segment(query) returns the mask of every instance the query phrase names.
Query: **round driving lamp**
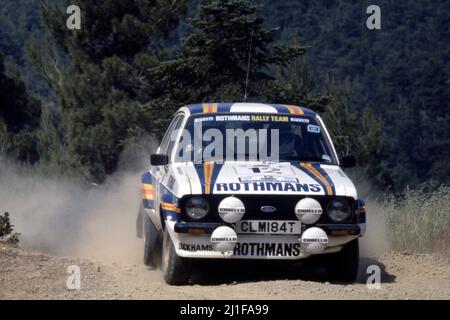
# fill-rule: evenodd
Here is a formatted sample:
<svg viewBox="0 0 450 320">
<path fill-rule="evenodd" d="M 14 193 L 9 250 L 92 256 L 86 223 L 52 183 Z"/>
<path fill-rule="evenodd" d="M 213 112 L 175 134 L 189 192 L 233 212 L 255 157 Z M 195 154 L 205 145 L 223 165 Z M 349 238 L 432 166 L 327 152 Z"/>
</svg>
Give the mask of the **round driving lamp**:
<svg viewBox="0 0 450 320">
<path fill-rule="evenodd" d="M 203 218 L 208 214 L 209 210 L 209 206 L 208 201 L 204 198 L 200 196 L 197 196 L 190 198 L 187 202 L 185 206 L 185 211 L 187 215 L 191 218 L 195 220 L 199 220 Z"/>
<path fill-rule="evenodd" d="M 327 209 L 327 212 L 330 219 L 335 222 L 342 222 L 347 220 L 351 217 L 352 211 L 351 205 L 348 201 L 339 199 L 337 199 L 330 202 Z"/>
<path fill-rule="evenodd" d="M 230 223 L 235 223 L 241 220 L 246 212 L 245 207 L 242 201 L 235 197 L 227 197 L 221 201 L 218 207 L 218 212 L 223 221 Z"/>
<path fill-rule="evenodd" d="M 303 223 L 309 225 L 316 223 L 320 218 L 323 211 L 321 206 L 319 202 L 312 198 L 304 198 L 299 201 L 296 205 L 295 209 L 295 213 L 298 219 Z"/>
</svg>

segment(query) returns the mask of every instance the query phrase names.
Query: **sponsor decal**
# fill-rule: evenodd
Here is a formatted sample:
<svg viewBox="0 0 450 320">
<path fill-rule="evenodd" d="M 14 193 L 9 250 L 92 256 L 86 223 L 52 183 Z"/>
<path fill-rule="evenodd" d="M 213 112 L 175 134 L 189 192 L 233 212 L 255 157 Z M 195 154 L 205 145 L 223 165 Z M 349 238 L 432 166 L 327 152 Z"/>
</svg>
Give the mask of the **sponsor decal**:
<svg viewBox="0 0 450 320">
<path fill-rule="evenodd" d="M 209 244 L 191 244 L 179 243 L 179 249 L 185 251 L 191 252 L 204 251 L 214 251 L 213 245 Z"/>
<path fill-rule="evenodd" d="M 196 123 L 203 122 L 214 121 L 214 117 L 205 117 L 203 118 L 197 118 L 193 121 Z"/>
<path fill-rule="evenodd" d="M 319 126 L 310 124 L 310 125 L 307 126 L 307 131 L 311 133 L 318 133 L 316 134 L 320 133 L 320 128 Z"/>
<path fill-rule="evenodd" d="M 322 159 L 327 162 L 332 162 L 332 160 L 330 156 L 328 155 L 322 155 Z"/>
<path fill-rule="evenodd" d="M 296 213 L 301 214 L 322 214 L 322 209 L 320 208 L 298 208 L 296 211 Z"/>
<path fill-rule="evenodd" d="M 244 175 L 242 176 L 260 174 L 283 175 L 287 176 L 292 174 L 292 170 L 290 168 L 286 167 L 275 166 L 265 165 L 256 165 L 258 166 L 252 165 L 251 166 L 245 165 L 241 165 L 243 166 L 235 167 L 234 169 L 238 175 Z"/>
<path fill-rule="evenodd" d="M 256 182 L 252 183 L 216 183 L 216 192 L 233 192 L 242 191 L 265 192 L 277 191 L 280 192 L 310 192 L 317 193 L 322 191 L 322 187 L 318 184 L 287 183 L 277 182 Z"/>
<path fill-rule="evenodd" d="M 251 119 L 252 118 L 248 115 L 219 115 L 215 117 L 215 120 L 219 122 L 222 122 L 227 121 L 225 122 L 232 121 L 250 121 Z"/>
<path fill-rule="evenodd" d="M 311 243 L 318 243 L 327 244 L 328 242 L 328 238 L 322 237 L 313 237 L 311 238 L 303 238 L 301 239 L 302 243 L 308 244 Z"/>
<path fill-rule="evenodd" d="M 237 237 L 235 236 L 219 236 L 215 237 L 211 237 L 211 242 L 237 242 Z"/>
<path fill-rule="evenodd" d="M 237 243 L 234 249 L 233 254 L 236 256 L 290 256 L 295 257 L 301 254 L 301 243 Z"/>
<path fill-rule="evenodd" d="M 286 182 L 292 183 L 296 183 L 300 181 L 296 178 L 290 177 L 284 177 L 264 176 L 249 176 L 247 177 L 241 177 L 240 176 L 239 181 L 243 183 L 262 182 L 275 182 L 288 183 Z"/>
<path fill-rule="evenodd" d="M 266 115 L 252 115 L 251 118 L 252 121 L 268 121 L 270 120 L 270 116 Z"/>
<path fill-rule="evenodd" d="M 245 213 L 245 208 L 225 208 L 219 207 L 218 211 L 220 212 L 218 213 Z"/>
<path fill-rule="evenodd" d="M 290 120 L 291 122 L 306 123 L 310 123 L 310 120 L 307 118 L 303 118 L 291 117 Z"/>
</svg>

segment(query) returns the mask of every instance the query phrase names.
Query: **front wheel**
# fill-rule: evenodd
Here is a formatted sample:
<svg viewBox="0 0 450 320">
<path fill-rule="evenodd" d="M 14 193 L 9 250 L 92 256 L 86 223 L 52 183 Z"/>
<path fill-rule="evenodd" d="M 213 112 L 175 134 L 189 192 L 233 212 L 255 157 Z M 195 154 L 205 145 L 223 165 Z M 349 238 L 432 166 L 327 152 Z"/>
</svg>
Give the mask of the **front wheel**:
<svg viewBox="0 0 450 320">
<path fill-rule="evenodd" d="M 326 267 L 327 273 L 327 277 L 329 281 L 346 282 L 355 282 L 358 273 L 359 259 L 359 246 L 358 239 L 355 239 L 345 245 L 339 252 L 331 254 L 327 257 Z"/>
<path fill-rule="evenodd" d="M 175 248 L 168 232 L 166 228 L 164 233 L 162 253 L 162 269 L 165 280 L 167 284 L 172 285 L 184 285 L 188 283 L 191 274 L 192 266 L 191 261 L 185 258 L 179 257 L 176 252 Z"/>
</svg>

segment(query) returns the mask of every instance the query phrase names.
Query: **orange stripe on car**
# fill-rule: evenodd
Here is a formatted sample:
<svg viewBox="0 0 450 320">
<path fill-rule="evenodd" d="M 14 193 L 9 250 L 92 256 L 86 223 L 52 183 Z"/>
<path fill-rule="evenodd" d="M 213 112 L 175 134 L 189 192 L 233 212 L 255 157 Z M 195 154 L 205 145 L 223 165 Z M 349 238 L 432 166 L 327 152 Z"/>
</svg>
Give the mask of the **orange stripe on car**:
<svg viewBox="0 0 450 320">
<path fill-rule="evenodd" d="M 166 203 L 161 201 L 161 206 L 163 210 L 172 211 L 177 213 L 181 213 L 181 209 L 174 205 L 175 204 Z"/>
<path fill-rule="evenodd" d="M 297 115 L 304 115 L 304 113 L 302 109 L 300 107 L 296 106 L 285 105 L 286 108 L 288 109 L 290 114 Z"/>
<path fill-rule="evenodd" d="M 211 104 L 207 103 L 205 104 L 203 104 L 203 112 L 205 113 L 209 113 L 211 112 L 210 109 Z"/>
<path fill-rule="evenodd" d="M 325 186 L 326 187 L 327 195 L 333 195 L 333 192 L 331 187 L 327 180 L 310 164 L 308 163 L 301 163 L 300 165 L 304 168 L 306 169 L 319 179 Z"/>
<path fill-rule="evenodd" d="M 205 162 L 204 167 L 205 186 L 205 193 L 207 194 L 211 194 L 211 184 L 213 171 L 214 165 L 214 161 L 209 161 L 211 162 Z"/>
<path fill-rule="evenodd" d="M 203 112 L 206 113 L 217 113 L 218 109 L 218 104 L 216 103 L 207 103 L 203 104 Z"/>
<path fill-rule="evenodd" d="M 142 195 L 144 200 L 154 200 L 154 189 L 153 185 L 149 184 L 143 184 L 141 188 Z"/>
</svg>

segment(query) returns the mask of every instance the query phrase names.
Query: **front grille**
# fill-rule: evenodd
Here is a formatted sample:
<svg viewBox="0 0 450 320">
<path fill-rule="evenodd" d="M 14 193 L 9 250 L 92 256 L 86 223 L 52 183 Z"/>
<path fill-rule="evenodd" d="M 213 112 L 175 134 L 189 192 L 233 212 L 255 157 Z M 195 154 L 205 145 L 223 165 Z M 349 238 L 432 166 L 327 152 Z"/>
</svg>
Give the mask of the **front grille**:
<svg viewBox="0 0 450 320">
<path fill-rule="evenodd" d="M 295 207 L 299 200 L 308 197 L 316 199 L 321 205 L 324 211 L 321 217 L 317 223 L 335 223 L 327 216 L 326 209 L 330 201 L 340 198 L 341 199 L 345 199 L 351 203 L 353 213 L 355 210 L 354 198 L 330 196 L 307 196 L 275 195 L 235 195 L 245 204 L 246 212 L 242 220 L 297 220 L 295 213 Z M 231 195 L 203 195 L 209 203 L 210 207 L 209 215 L 200 221 L 207 222 L 222 222 L 222 221 L 218 213 L 218 206 L 223 199 Z M 182 220 L 187 221 L 193 221 L 185 214 L 183 209 L 187 200 L 192 196 L 188 196 L 181 199 L 182 216 Z M 276 211 L 271 213 L 265 213 L 260 210 L 261 206 L 271 206 L 276 208 Z M 350 219 L 340 223 L 353 223 L 355 218 L 354 213 Z"/>
</svg>

